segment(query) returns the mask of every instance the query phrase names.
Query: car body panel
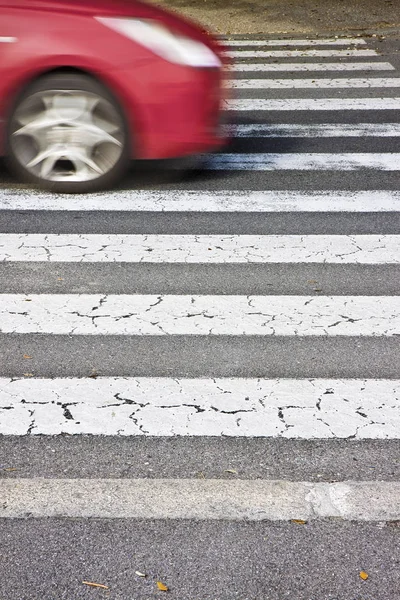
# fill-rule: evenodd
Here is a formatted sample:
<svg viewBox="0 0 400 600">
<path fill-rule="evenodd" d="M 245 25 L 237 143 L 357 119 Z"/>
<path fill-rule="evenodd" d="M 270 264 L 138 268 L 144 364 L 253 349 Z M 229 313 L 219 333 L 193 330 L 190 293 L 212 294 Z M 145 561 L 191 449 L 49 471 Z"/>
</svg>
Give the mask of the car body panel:
<svg viewBox="0 0 400 600">
<path fill-rule="evenodd" d="M 133 0 L 100 1 L 50 0 L 0 0 L 0 155 L 5 153 L 6 124 L 19 93 L 31 82 L 41 75 L 54 70 L 68 68 L 86 72 L 105 84 L 119 101 L 128 123 L 132 142 L 132 153 L 135 158 L 160 159 L 206 151 L 224 143 L 217 129 L 221 102 L 221 70 L 211 68 L 193 68 L 167 62 L 140 44 L 134 42 L 96 20 L 94 16 L 129 16 L 154 19 L 180 33 L 204 42 L 224 60 L 218 42 L 199 28 L 165 11 Z M 1 39 L 16 39 L 1 43 Z"/>
</svg>

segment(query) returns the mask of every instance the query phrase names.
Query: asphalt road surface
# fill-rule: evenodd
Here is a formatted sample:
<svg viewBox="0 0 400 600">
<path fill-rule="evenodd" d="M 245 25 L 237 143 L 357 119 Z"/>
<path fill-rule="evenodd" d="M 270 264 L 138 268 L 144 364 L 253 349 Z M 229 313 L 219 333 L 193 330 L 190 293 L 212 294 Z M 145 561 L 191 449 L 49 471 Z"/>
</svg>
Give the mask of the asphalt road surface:
<svg viewBox="0 0 400 600">
<path fill-rule="evenodd" d="M 370 38 L 282 39 L 243 36 L 229 40 L 234 64 L 225 111 L 235 134 L 229 149 L 207 159 L 202 167 L 181 178 L 174 164 L 134 167 L 117 191 L 85 196 L 56 196 L 18 184 L 0 167 L 0 600 L 86 599 L 147 600 L 165 595 L 177 600 L 399 600 L 400 582 L 400 41 Z"/>
</svg>

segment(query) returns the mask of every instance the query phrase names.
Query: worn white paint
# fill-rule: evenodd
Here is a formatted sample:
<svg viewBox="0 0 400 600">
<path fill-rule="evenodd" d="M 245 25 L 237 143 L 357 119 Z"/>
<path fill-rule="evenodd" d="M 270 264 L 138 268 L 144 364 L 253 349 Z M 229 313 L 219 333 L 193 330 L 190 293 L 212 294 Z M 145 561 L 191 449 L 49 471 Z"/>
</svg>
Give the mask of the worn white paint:
<svg viewBox="0 0 400 600">
<path fill-rule="evenodd" d="M 355 57 L 359 58 L 364 57 L 378 56 L 378 53 L 372 49 L 338 49 L 320 50 L 315 49 L 309 50 L 303 49 L 301 50 L 234 50 L 228 51 L 224 54 L 232 58 L 304 58 L 308 57 L 317 58 L 338 58 Z"/>
<path fill-rule="evenodd" d="M 270 79 L 266 78 L 262 79 L 235 79 L 224 81 L 224 87 L 238 89 L 279 89 L 283 90 L 288 89 L 339 89 L 362 88 L 396 88 L 400 87 L 400 78 L 384 78 L 378 77 L 370 78 L 340 78 L 330 79 L 326 78 L 314 79 Z"/>
<path fill-rule="evenodd" d="M 248 153 L 227 154 L 210 155 L 208 169 L 215 170 L 260 170 L 264 171 L 295 170 L 325 170 L 350 171 L 364 169 L 371 169 L 385 171 L 400 171 L 400 153 L 281 153 Z"/>
<path fill-rule="evenodd" d="M 19 40 L 15 37 L 9 36 L 0 36 L 0 43 L 14 43 L 18 41 Z"/>
<path fill-rule="evenodd" d="M 400 123 L 361 123 L 351 124 L 337 123 L 309 124 L 305 125 L 297 124 L 261 124 L 250 124 L 228 125 L 224 129 L 236 137 L 250 137 L 254 138 L 275 137 L 303 137 L 307 138 L 314 137 L 400 137 Z"/>
<path fill-rule="evenodd" d="M 400 517 L 400 481 L 350 481 L 331 483 L 321 483 L 280 480 L 227 480 L 210 479 L 206 480 L 186 479 L 73 479 L 14 478 L 0 480 L 0 518 L 87 518 L 176 519 L 252 521 L 333 518 L 352 521 L 397 521 Z"/>
<path fill-rule="evenodd" d="M 258 379 L 237 378 L 199 379 L 145 378 L 100 378 L 94 379 L 89 378 L 21 379 L 0 378 L 0 435 L 52 435 L 65 434 L 179 436 L 222 436 L 275 437 L 313 439 L 343 438 L 368 439 L 400 439 L 400 380 L 346 379 Z"/>
<path fill-rule="evenodd" d="M 388 62 L 334 62 L 312 63 L 289 63 L 285 62 L 277 63 L 243 63 L 235 62 L 231 68 L 232 71 L 243 72 L 308 72 L 319 71 L 323 72 L 360 71 L 392 71 L 396 69 Z"/>
<path fill-rule="evenodd" d="M 225 101 L 225 106 L 227 110 L 245 111 L 263 110 L 268 111 L 320 111 L 367 110 L 400 110 L 400 98 L 387 98 L 389 97 L 373 98 L 365 97 L 363 98 L 307 98 L 285 99 L 233 99 Z"/>
<path fill-rule="evenodd" d="M 0 333 L 40 333 L 62 335 L 206 335 L 319 336 L 391 336 L 400 334 L 400 303 L 398 297 L 378 296 L 338 296 L 334 297 L 278 296 L 149 295 L 45 294 L 40 295 L 0 294 Z"/>
<path fill-rule="evenodd" d="M 366 45 L 366 41 L 361 38 L 356 38 L 331 38 L 309 39 L 287 39 L 283 38 L 279 39 L 247 39 L 245 38 L 229 40 L 231 39 L 222 40 L 225 45 L 232 46 L 263 46 L 267 47 L 274 46 L 323 46 L 327 45 L 329 46 Z"/>
<path fill-rule="evenodd" d="M 301 263 L 370 264 L 400 264 L 400 235 L 259 235 L 159 235 L 99 234 L 3 234 L 0 239 L 0 261 L 27 262 L 104 262 L 189 263 Z"/>
<path fill-rule="evenodd" d="M 59 211 L 94 211 L 109 212 L 113 211 L 136 212 L 249 212 L 259 213 L 284 212 L 400 212 L 400 191 L 338 191 L 334 190 L 305 192 L 299 191 L 279 191 L 225 190 L 205 191 L 189 190 L 151 191 L 121 190 L 89 195 L 58 195 L 36 190 L 20 191 L 0 187 L 0 210 Z"/>
</svg>

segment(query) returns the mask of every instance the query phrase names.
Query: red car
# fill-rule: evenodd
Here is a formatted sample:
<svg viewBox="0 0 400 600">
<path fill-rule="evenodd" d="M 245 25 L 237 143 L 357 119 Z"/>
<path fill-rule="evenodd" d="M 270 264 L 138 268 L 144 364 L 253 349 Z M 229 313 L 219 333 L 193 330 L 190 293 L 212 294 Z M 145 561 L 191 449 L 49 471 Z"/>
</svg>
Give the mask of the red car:
<svg viewBox="0 0 400 600">
<path fill-rule="evenodd" d="M 109 187 L 121 178 L 131 159 L 161 159 L 182 157 L 215 150 L 225 143 L 220 130 L 222 50 L 217 40 L 194 24 L 158 8 L 135 0 L 0 0 L 0 155 L 6 156 L 11 167 L 18 177 L 59 192 L 87 192 Z"/>
</svg>

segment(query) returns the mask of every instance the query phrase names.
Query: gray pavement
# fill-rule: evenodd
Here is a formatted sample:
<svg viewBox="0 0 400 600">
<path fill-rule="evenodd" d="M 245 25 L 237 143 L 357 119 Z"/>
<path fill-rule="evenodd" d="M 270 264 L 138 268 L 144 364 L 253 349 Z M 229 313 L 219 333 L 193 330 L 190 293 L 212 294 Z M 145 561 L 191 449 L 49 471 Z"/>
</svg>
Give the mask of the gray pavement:
<svg viewBox="0 0 400 600">
<path fill-rule="evenodd" d="M 1 520 L 2 542 L 2 571 L 7 575 L 0 578 L 0 595 L 5 600 L 19 600 L 111 598 L 115 600 L 148 600 L 162 596 L 155 585 L 158 579 L 170 588 L 167 597 L 178 600 L 259 600 L 282 600 L 286 599 L 307 600 L 397 600 L 400 583 L 400 553 L 398 524 L 358 524 L 329 521 L 314 522 L 304 525 L 293 523 L 255 523 L 172 521 L 50 519 L 38 520 Z M 108 585 L 109 590 L 96 589 L 83 585 L 82 580 Z M 361 570 L 370 576 L 364 582 L 360 577 Z M 146 574 L 146 578 L 137 577 L 136 571 Z"/>
<path fill-rule="evenodd" d="M 23 294 L 57 293 L 70 294 L 75 293 L 130 294 L 186 294 L 271 295 L 306 295 L 310 296 L 327 295 L 348 295 L 375 296 L 378 289 L 381 295 L 399 296 L 400 266 L 393 264 L 379 265 L 291 264 L 249 265 L 161 264 L 72 264 L 14 263 L 0 264 L 0 288 L 4 293 Z"/>
<path fill-rule="evenodd" d="M 243 480 L 264 479 L 319 482 L 358 481 L 398 481 L 400 477 L 400 440 L 362 440 L 335 439 L 321 440 L 213 437 L 164 437 L 141 436 L 137 437 L 87 436 L 0 436 L 1 459 L 0 478 L 95 478 L 122 478 L 177 479 L 181 478 Z"/>
<path fill-rule="evenodd" d="M 297 337 L 275 336 L 267 341 L 261 336 L 172 336 L 95 336 L 31 334 L 0 334 L 0 352 L 2 357 L 0 376 L 5 377 L 22 377 L 28 371 L 38 377 L 91 377 L 93 373 L 97 376 L 146 377 L 197 377 L 338 378 L 374 378 L 397 379 L 399 374 L 400 354 L 399 336 L 386 337 L 350 336 L 318 337 L 313 336 Z M 23 358 L 26 354 L 33 357 L 28 362 Z"/>
</svg>

